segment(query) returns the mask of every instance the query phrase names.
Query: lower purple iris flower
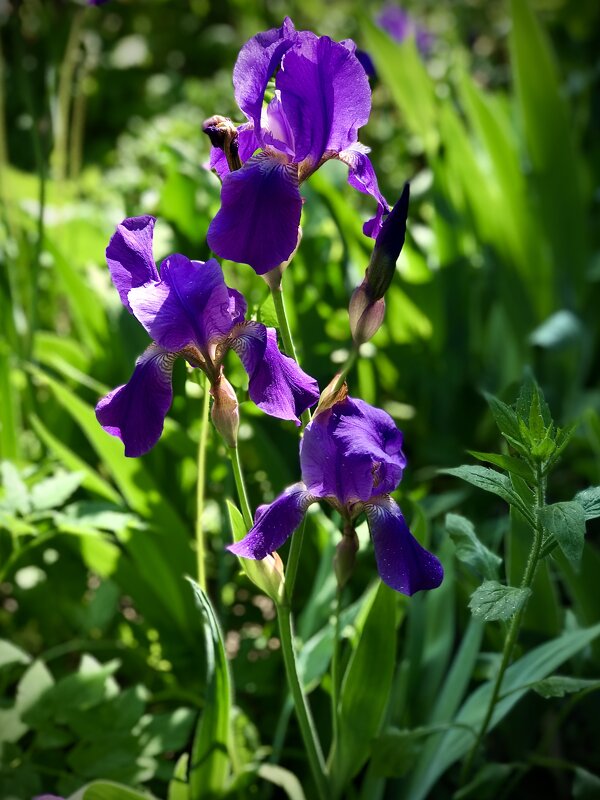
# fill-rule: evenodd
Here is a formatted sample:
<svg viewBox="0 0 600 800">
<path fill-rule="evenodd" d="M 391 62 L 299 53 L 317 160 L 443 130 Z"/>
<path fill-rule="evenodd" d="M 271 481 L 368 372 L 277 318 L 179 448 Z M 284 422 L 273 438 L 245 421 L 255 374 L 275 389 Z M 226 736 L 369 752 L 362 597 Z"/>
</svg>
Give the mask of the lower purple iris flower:
<svg viewBox="0 0 600 800">
<path fill-rule="evenodd" d="M 269 505 L 258 509 L 254 525 L 245 538 L 227 548 L 238 556 L 260 560 L 281 546 L 300 524 L 309 505 L 319 500 L 325 500 L 341 514 L 345 523 L 352 524 L 360 514 L 365 513 L 370 527 L 379 574 L 388 586 L 407 595 L 439 586 L 443 577 L 443 569 L 438 559 L 422 547 L 411 534 L 399 507 L 389 494 L 399 485 L 406 462 L 402 449 L 403 436 L 387 413 L 360 400 L 347 397 L 326 410 L 318 412 L 306 429 L 300 448 L 300 458 L 303 481 L 288 488 Z"/>
<path fill-rule="evenodd" d="M 149 216 L 124 219 L 111 239 L 106 254 L 112 280 L 126 309 L 135 316 L 154 340 L 138 359 L 132 376 L 127 384 L 117 387 L 98 403 L 95 414 L 105 431 L 123 440 L 126 456 L 139 456 L 150 450 L 159 439 L 172 398 L 171 380 L 173 365 L 177 357 L 184 357 L 189 364 L 205 371 L 213 388 L 222 380 L 224 356 L 229 349 L 235 350 L 248 374 L 250 398 L 268 414 L 300 424 L 299 415 L 317 401 L 319 394 L 317 382 L 301 370 L 294 360 L 279 352 L 275 330 L 255 321 L 245 321 L 247 303 L 240 293 L 226 286 L 220 265 L 213 258 L 206 262 L 192 261 L 177 253 L 163 260 L 159 275 L 152 254 L 152 244 L 155 219 Z"/>
<path fill-rule="evenodd" d="M 376 19 L 378 25 L 390 35 L 392 39 L 400 43 L 410 36 L 414 36 L 417 47 L 420 53 L 425 56 L 430 52 L 434 39 L 433 35 L 414 20 L 408 12 L 396 5 L 392 4 L 388 4 L 381 10 Z"/>
</svg>

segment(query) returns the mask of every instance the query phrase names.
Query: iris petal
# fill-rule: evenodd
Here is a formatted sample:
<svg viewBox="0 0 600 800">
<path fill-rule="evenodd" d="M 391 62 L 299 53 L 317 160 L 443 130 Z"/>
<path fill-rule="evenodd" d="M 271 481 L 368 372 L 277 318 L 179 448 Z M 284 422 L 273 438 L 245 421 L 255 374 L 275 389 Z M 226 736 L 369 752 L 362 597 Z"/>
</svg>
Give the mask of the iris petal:
<svg viewBox="0 0 600 800">
<path fill-rule="evenodd" d="M 232 345 L 238 354 L 249 376 L 249 394 L 254 403 L 269 415 L 286 420 L 294 420 L 299 426 L 301 413 L 317 402 L 319 395 L 319 388 L 316 380 L 301 370 L 296 361 L 281 353 L 277 345 L 277 334 L 275 329 L 266 327 L 259 322 L 247 322 L 236 329 Z"/>
<path fill-rule="evenodd" d="M 257 516 L 255 524 L 243 539 L 231 545 L 227 549 L 239 556 L 256 560 L 265 558 L 269 554 L 280 548 L 300 524 L 308 507 L 315 499 L 301 482 L 289 487 Z"/>
<path fill-rule="evenodd" d="M 297 169 L 292 165 L 283 163 L 265 153 L 259 153 L 248 160 L 241 169 L 229 174 L 224 178 L 221 193 L 221 207 L 209 226 L 207 238 L 210 248 L 221 257 L 240 263 L 248 263 L 259 275 L 264 274 L 288 259 L 297 245 L 302 203 L 298 187 Z"/>
<path fill-rule="evenodd" d="M 118 226 L 115 233 L 112 237 L 106 250 L 106 257 L 113 283 L 125 308 L 131 313 L 128 297 L 129 291 L 150 281 L 158 280 L 158 273 L 153 258 L 152 244 L 155 218 L 151 216 L 142 216 L 126 219 Z"/>
<path fill-rule="evenodd" d="M 129 457 L 137 457 L 147 452 L 156 444 L 163 430 L 164 420 L 172 401 L 171 377 L 175 355 L 152 343 L 137 360 L 134 371 L 128 383 L 113 390 L 96 405 L 96 417 L 106 432 L 121 439 L 125 446 L 125 455 Z"/>
<path fill-rule="evenodd" d="M 339 159 L 349 167 L 348 183 L 354 188 L 363 193 L 368 194 L 375 198 L 378 204 L 376 215 L 364 224 L 363 231 L 369 237 L 376 238 L 381 228 L 383 217 L 391 208 L 381 193 L 379 189 L 376 175 L 368 155 L 369 149 L 358 142 L 339 153 Z"/>
<path fill-rule="evenodd" d="M 378 570 L 382 580 L 393 589 L 407 595 L 411 595 L 418 591 L 433 589 L 441 584 L 443 577 L 443 567 L 436 557 L 420 545 L 410 532 L 400 509 L 393 499 L 388 496 L 383 496 L 373 500 L 365 509 L 373 541 Z"/>
</svg>

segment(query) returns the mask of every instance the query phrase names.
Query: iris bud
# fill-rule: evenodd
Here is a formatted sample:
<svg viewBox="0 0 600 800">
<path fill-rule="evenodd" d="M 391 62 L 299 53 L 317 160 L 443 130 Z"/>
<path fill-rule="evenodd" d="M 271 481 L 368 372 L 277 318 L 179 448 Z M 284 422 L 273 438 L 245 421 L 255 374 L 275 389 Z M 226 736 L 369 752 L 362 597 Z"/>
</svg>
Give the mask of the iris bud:
<svg viewBox="0 0 600 800">
<path fill-rule="evenodd" d="M 203 132 L 208 136 L 213 146 L 223 150 L 227 160 L 229 168 L 232 172 L 242 167 L 238 152 L 238 138 L 237 127 L 229 118 L 218 115 L 214 115 L 203 122 L 202 127 Z"/>
<path fill-rule="evenodd" d="M 370 296 L 370 292 L 366 277 L 362 284 L 353 291 L 349 306 L 349 319 L 351 332 L 354 342 L 358 346 L 370 340 L 382 325 L 385 313 L 385 300 L 381 298 L 373 301 Z"/>
<path fill-rule="evenodd" d="M 210 392 L 214 399 L 211 411 L 212 420 L 215 427 L 229 447 L 237 447 L 237 437 L 239 426 L 239 407 L 235 391 L 227 379 L 221 374 L 215 384 L 211 387 Z"/>
<path fill-rule="evenodd" d="M 343 537 L 336 547 L 333 563 L 338 585 L 340 589 L 345 585 L 352 574 L 355 566 L 356 556 L 359 546 L 358 538 L 353 526 L 349 524 L 344 527 Z"/>
<path fill-rule="evenodd" d="M 390 285 L 395 272 L 396 262 L 402 249 L 405 240 L 409 198 L 409 183 L 406 182 L 400 198 L 386 218 L 377 237 L 374 249 L 366 272 L 365 279 L 369 292 L 369 298 L 373 303 L 383 297 Z"/>
</svg>

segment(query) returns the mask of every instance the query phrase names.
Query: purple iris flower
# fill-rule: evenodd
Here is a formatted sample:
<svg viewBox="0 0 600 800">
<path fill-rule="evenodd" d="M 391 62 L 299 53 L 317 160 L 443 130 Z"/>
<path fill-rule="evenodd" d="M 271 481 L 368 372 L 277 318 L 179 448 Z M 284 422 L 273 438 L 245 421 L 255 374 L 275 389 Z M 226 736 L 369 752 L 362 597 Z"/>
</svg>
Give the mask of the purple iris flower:
<svg viewBox="0 0 600 800">
<path fill-rule="evenodd" d="M 206 373 L 214 390 L 223 378 L 223 359 L 230 348 L 236 351 L 249 377 L 249 396 L 267 414 L 300 424 L 299 415 L 315 403 L 319 395 L 318 383 L 299 368 L 295 361 L 279 352 L 275 330 L 255 321 L 245 321 L 247 306 L 245 299 L 239 292 L 226 286 L 221 268 L 214 258 L 206 262 L 192 261 L 180 254 L 171 255 L 162 262 L 159 275 L 152 254 L 154 218 L 149 215 L 124 220 L 118 227 L 107 248 L 106 255 L 113 282 L 126 309 L 134 315 L 152 337 L 153 342 L 138 359 L 132 376 L 127 384 L 116 388 L 98 403 L 95 414 L 104 430 L 124 441 L 126 456 L 139 456 L 151 449 L 161 436 L 165 417 L 172 402 L 172 367 L 178 356 Z"/>
<path fill-rule="evenodd" d="M 299 449 L 303 481 L 288 488 L 268 506 L 259 508 L 254 525 L 244 539 L 229 546 L 229 550 L 245 558 L 260 559 L 280 547 L 299 525 L 309 505 L 319 500 L 325 500 L 342 515 L 345 531 L 361 513 L 365 512 L 371 532 L 379 574 L 386 585 L 409 596 L 420 590 L 436 588 L 442 581 L 443 569 L 437 558 L 422 547 L 411 534 L 400 509 L 390 495 L 399 485 L 406 462 L 402 449 L 403 436 L 387 413 L 360 400 L 347 397 L 324 411 L 319 411 L 307 427 Z"/>
<path fill-rule="evenodd" d="M 416 43 L 418 49 L 422 55 L 426 55 L 430 52 L 433 42 L 433 36 L 413 19 L 409 13 L 397 5 L 389 4 L 382 8 L 376 19 L 377 24 L 391 36 L 391 38 L 400 43 L 410 36 L 414 36 Z"/>
<path fill-rule="evenodd" d="M 289 259 L 297 244 L 302 205 L 299 185 L 327 160 L 337 158 L 349 166 L 349 184 L 377 199 L 378 209 L 374 218 L 365 223 L 364 233 L 374 238 L 389 206 L 379 190 L 375 173 L 367 154 L 370 150 L 358 142 L 358 129 L 368 121 L 371 107 L 371 93 L 366 73 L 357 56 L 355 43 L 349 40 L 338 43 L 325 36 L 320 37 L 309 31 L 297 31 L 288 17 L 281 27 L 257 34 L 242 47 L 233 72 L 233 83 L 237 102 L 248 121 L 235 130 L 235 166 L 220 148 L 212 147 L 210 164 L 222 179 L 221 207 L 208 229 L 208 244 L 219 256 L 241 263 L 247 263 L 259 274 L 264 274 Z M 265 106 L 267 83 L 276 72 L 274 94 Z"/>
</svg>

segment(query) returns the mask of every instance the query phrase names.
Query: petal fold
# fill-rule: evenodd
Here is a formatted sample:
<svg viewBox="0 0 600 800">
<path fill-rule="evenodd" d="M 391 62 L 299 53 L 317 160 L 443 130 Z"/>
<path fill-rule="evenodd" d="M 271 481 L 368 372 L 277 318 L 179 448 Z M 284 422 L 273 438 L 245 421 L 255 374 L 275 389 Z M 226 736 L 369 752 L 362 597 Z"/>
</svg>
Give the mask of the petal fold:
<svg viewBox="0 0 600 800">
<path fill-rule="evenodd" d="M 255 524 L 243 539 L 227 547 L 227 549 L 241 557 L 259 560 L 281 547 L 284 543 L 300 524 L 308 507 L 315 499 L 301 482 L 289 487 L 269 505 L 262 508 L 260 515 L 257 515 Z"/>
<path fill-rule="evenodd" d="M 96 405 L 96 416 L 103 429 L 108 433 L 121 439 L 125 446 L 125 456 L 134 457 L 143 455 L 153 447 L 161 436 L 165 418 L 172 401 L 171 377 L 175 356 L 152 343 L 137 360 L 133 373 L 128 383 L 113 390 Z"/>
<path fill-rule="evenodd" d="M 443 577 L 443 568 L 438 558 L 421 546 L 411 533 L 399 507 L 391 497 L 385 495 L 373 500 L 365 509 L 373 541 L 378 571 L 382 580 L 393 589 L 407 595 L 411 595 L 418 591 L 434 589 L 441 584 Z"/>
<path fill-rule="evenodd" d="M 242 168 L 224 177 L 221 193 L 221 207 L 209 226 L 207 240 L 211 249 L 221 257 L 240 263 L 247 263 L 260 275 L 269 271 L 289 258 L 297 245 L 302 203 L 298 187 L 297 167 L 285 163 L 262 152 L 250 158 Z"/>
<path fill-rule="evenodd" d="M 128 311 L 132 312 L 128 299 L 128 294 L 131 289 L 142 285 L 150 281 L 158 280 L 158 273 L 153 258 L 153 252 L 152 247 L 155 218 L 151 216 L 142 216 L 126 219 L 119 224 L 106 249 L 106 257 L 112 280 L 123 304 Z"/>
<path fill-rule="evenodd" d="M 294 420 L 299 426 L 301 413 L 316 403 L 319 397 L 319 388 L 316 380 L 303 371 L 294 360 L 281 353 L 277 344 L 277 331 L 273 328 L 267 328 L 259 322 L 248 322 L 235 328 L 232 344 L 249 376 L 249 394 L 254 403 L 269 415 L 286 420 Z"/>
<path fill-rule="evenodd" d="M 391 208 L 379 189 L 376 174 L 368 156 L 369 148 L 357 142 L 355 144 L 339 153 L 339 159 L 349 167 L 348 183 L 354 188 L 363 193 L 371 195 L 377 202 L 378 206 L 375 216 L 363 224 L 363 234 L 375 239 L 381 228 L 384 215 L 388 213 Z"/>
</svg>

